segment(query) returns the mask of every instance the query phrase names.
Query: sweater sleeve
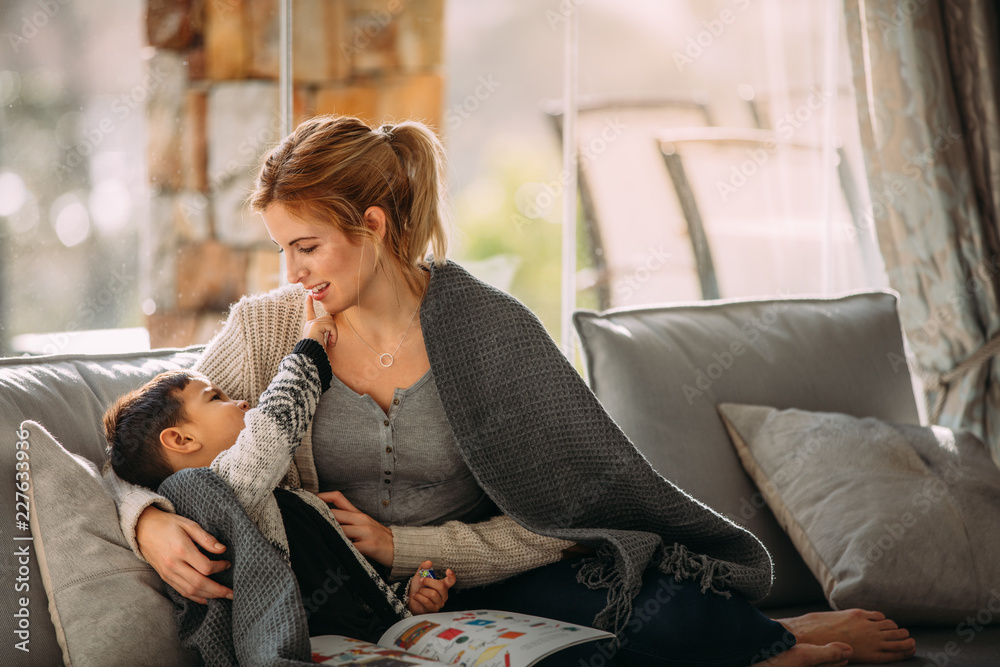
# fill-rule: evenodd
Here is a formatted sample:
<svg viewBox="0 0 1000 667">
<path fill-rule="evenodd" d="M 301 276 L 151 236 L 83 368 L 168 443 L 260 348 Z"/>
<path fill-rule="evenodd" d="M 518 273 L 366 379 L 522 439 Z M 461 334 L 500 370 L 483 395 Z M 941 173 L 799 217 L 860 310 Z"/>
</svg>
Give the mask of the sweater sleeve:
<svg viewBox="0 0 1000 667">
<path fill-rule="evenodd" d="M 293 352 L 281 361 L 277 373 L 261 397 L 258 407 L 252 409 L 245 416 L 246 427 L 241 432 L 235 445 L 217 456 L 210 468 L 229 484 L 241 504 L 254 517 L 257 513 L 260 505 L 271 493 L 285 475 L 292 461 L 292 455 L 300 443 L 311 421 L 323 390 L 329 386 L 331 374 L 328 360 L 322 346 L 310 339 L 305 339 L 296 346 Z"/>
<path fill-rule="evenodd" d="M 470 524 L 454 521 L 438 526 L 412 527 L 391 526 L 394 548 L 394 560 L 390 577 L 394 579 L 411 576 L 423 560 L 431 560 L 438 572 L 450 567 L 457 575 L 457 588 L 480 586 L 497 582 L 523 572 L 561 560 L 564 556 L 563 551 L 575 547 L 575 542 L 542 536 L 525 529 L 507 516 L 499 516 L 480 523 Z"/>
</svg>

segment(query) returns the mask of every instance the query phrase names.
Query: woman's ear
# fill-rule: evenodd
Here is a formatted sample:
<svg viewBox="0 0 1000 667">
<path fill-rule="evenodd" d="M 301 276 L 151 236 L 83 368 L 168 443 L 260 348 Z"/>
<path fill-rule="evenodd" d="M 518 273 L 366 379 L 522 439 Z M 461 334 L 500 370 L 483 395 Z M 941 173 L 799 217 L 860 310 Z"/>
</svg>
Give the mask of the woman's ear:
<svg viewBox="0 0 1000 667">
<path fill-rule="evenodd" d="M 370 206 L 365 211 L 363 217 L 366 226 L 377 234 L 379 238 L 384 239 L 387 221 L 385 212 L 381 207 L 375 206 Z"/>
<path fill-rule="evenodd" d="M 187 434 L 177 427 L 169 427 L 160 432 L 160 442 L 162 446 L 171 451 L 184 454 L 189 454 L 198 451 L 202 446 L 199 441 L 189 434 Z"/>
</svg>

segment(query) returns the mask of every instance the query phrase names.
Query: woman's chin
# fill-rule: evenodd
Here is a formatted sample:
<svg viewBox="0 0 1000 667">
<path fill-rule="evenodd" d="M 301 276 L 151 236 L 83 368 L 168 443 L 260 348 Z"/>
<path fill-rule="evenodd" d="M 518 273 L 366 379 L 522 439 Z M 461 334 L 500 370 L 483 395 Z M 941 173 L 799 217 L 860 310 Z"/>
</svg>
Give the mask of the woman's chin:
<svg viewBox="0 0 1000 667">
<path fill-rule="evenodd" d="M 331 304 L 329 299 L 313 299 L 314 305 L 318 305 L 328 314 L 329 314 L 337 311 L 333 310 L 333 304 Z"/>
<path fill-rule="evenodd" d="M 319 304 L 327 314 L 336 314 L 348 308 L 351 304 L 342 303 L 337 299 L 327 294 L 326 296 L 318 300 L 314 299 L 314 303 Z"/>
</svg>

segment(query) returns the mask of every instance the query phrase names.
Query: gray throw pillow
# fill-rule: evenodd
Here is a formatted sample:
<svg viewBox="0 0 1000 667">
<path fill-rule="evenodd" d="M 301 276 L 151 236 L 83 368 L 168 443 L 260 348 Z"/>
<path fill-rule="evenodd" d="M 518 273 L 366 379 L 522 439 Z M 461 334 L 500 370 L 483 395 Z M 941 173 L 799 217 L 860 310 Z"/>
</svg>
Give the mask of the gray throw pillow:
<svg viewBox="0 0 1000 667">
<path fill-rule="evenodd" d="M 882 611 L 900 623 L 959 623 L 1000 602 L 1000 476 L 984 444 L 972 434 L 942 428 L 892 424 L 871 418 L 859 419 L 849 415 L 722 403 L 717 407 L 743 464 L 822 587 L 832 608 L 858 607 Z"/>
<path fill-rule="evenodd" d="M 19 488 L 27 490 L 32 540 L 17 540 L 15 546 L 28 550 L 26 558 L 37 558 L 52 620 L 65 665 L 200 665 L 197 654 L 181 648 L 173 620 L 173 604 L 165 594 L 165 585 L 153 569 L 133 554 L 120 530 L 114 501 L 107 495 L 96 466 L 85 458 L 68 453 L 44 428 L 34 421 L 23 421 L 18 432 L 26 470 L 30 469 L 30 482 Z"/>
</svg>

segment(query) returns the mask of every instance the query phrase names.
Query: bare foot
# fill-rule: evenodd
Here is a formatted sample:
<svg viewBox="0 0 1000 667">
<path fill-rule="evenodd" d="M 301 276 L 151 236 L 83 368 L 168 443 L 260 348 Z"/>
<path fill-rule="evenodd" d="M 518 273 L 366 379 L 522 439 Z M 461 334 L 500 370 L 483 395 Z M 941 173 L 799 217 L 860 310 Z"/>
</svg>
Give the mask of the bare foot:
<svg viewBox="0 0 1000 667">
<path fill-rule="evenodd" d="M 914 655 L 916 643 L 909 635 L 908 631 L 899 627 L 880 612 L 853 609 L 841 611 L 812 613 L 789 619 L 780 619 L 780 623 L 795 635 L 799 643 L 820 645 L 836 641 L 845 642 L 853 648 L 851 662 L 885 663 L 903 660 Z"/>
<path fill-rule="evenodd" d="M 757 664 L 772 667 L 845 667 L 852 654 L 851 646 L 843 643 L 836 642 L 821 646 L 806 644 L 798 644 L 768 660 Z"/>
</svg>

